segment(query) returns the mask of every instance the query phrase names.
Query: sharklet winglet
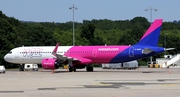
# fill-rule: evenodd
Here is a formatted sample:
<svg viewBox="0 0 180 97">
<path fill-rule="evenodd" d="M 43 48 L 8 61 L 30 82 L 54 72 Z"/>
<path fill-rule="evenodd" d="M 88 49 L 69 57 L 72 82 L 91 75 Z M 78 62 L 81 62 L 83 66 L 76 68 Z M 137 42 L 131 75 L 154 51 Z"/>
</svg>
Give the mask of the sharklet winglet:
<svg viewBox="0 0 180 97">
<path fill-rule="evenodd" d="M 58 47 L 60 43 L 57 43 L 52 53 L 52 54 L 56 56 L 56 55 L 58 48 Z"/>
</svg>

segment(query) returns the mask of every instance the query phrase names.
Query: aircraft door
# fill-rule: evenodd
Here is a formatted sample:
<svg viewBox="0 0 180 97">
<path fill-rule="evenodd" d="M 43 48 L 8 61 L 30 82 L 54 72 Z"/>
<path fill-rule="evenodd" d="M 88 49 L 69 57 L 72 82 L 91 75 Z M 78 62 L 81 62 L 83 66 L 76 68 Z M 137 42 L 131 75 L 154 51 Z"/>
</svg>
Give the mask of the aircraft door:
<svg viewBox="0 0 180 97">
<path fill-rule="evenodd" d="M 93 49 L 92 53 L 92 57 L 96 57 L 97 55 L 97 49 Z"/>
<path fill-rule="evenodd" d="M 129 57 L 134 57 L 134 47 L 130 47 L 129 50 Z"/>
<path fill-rule="evenodd" d="M 16 53 L 15 54 L 15 58 L 19 58 L 19 52 L 18 52 Z"/>
<path fill-rule="evenodd" d="M 68 56 L 70 56 L 70 50 L 66 51 L 65 55 Z"/>
</svg>

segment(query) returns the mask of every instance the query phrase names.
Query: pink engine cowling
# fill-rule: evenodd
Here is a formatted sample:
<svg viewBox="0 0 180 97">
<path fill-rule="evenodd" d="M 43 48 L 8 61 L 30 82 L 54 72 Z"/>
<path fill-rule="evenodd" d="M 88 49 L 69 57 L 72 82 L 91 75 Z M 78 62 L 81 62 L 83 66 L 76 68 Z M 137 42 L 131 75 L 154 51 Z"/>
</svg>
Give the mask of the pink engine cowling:
<svg viewBox="0 0 180 97">
<path fill-rule="evenodd" d="M 45 69 L 51 70 L 59 68 L 59 64 L 56 59 L 50 58 L 46 58 L 42 60 L 42 67 Z"/>
</svg>

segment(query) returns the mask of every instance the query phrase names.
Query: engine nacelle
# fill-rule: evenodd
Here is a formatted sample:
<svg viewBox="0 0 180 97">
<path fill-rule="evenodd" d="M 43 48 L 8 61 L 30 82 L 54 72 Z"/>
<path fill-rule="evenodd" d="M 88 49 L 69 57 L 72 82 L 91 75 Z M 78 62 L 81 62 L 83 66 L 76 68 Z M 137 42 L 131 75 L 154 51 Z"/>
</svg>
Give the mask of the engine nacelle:
<svg viewBox="0 0 180 97">
<path fill-rule="evenodd" d="M 50 70 L 57 69 L 58 69 L 60 65 L 56 59 L 50 58 L 46 58 L 42 60 L 42 68 Z"/>
</svg>

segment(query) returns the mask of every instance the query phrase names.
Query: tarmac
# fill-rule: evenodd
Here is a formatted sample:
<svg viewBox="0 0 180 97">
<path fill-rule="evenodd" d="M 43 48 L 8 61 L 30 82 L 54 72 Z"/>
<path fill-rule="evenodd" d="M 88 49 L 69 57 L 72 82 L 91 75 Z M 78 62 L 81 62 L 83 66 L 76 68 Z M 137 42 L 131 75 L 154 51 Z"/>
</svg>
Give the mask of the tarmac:
<svg viewBox="0 0 180 97">
<path fill-rule="evenodd" d="M 88 72 L 84 69 L 77 69 L 77 72 L 70 72 L 66 69 L 62 69 L 60 68 L 53 73 L 50 71 L 41 69 L 38 71 L 29 71 L 21 72 L 15 69 L 7 70 L 5 74 L 0 74 L 0 97 L 180 97 L 180 69 L 173 68 L 168 69 L 158 68 L 141 68 L 134 70 L 118 70 L 110 69 L 94 68 L 94 72 Z"/>
</svg>

